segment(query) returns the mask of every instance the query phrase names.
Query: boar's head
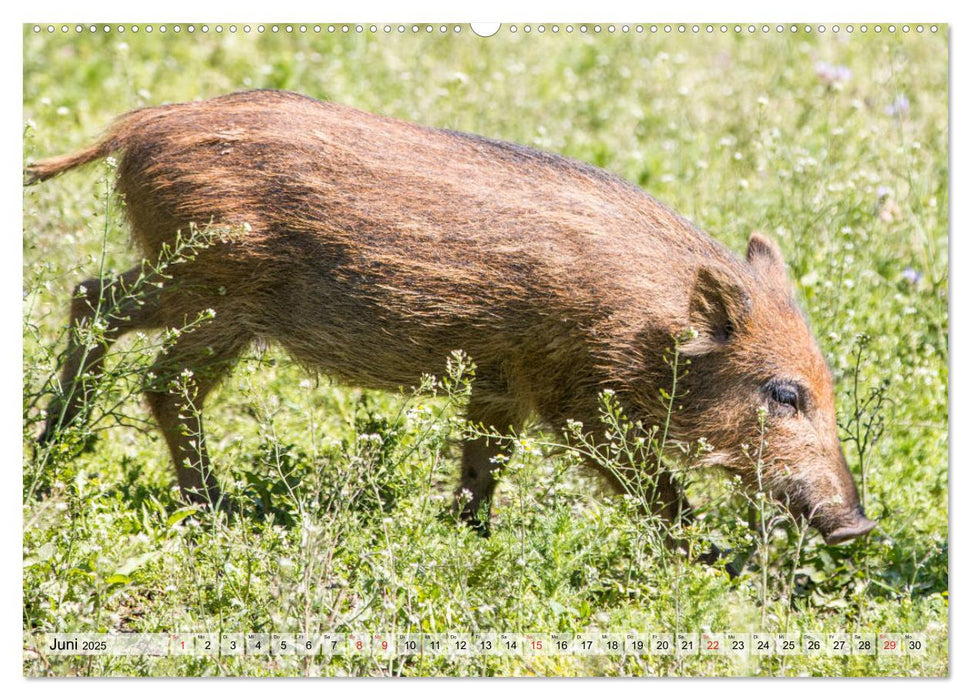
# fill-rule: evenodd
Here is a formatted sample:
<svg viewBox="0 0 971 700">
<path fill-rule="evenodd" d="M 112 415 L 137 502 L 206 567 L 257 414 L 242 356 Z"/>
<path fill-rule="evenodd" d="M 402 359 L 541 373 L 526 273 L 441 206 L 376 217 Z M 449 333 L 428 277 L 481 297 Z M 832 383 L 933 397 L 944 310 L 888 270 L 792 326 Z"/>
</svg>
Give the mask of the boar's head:
<svg viewBox="0 0 971 700">
<path fill-rule="evenodd" d="M 703 263 L 696 273 L 688 310 L 692 336 L 680 349 L 690 361 L 684 378 L 682 410 L 674 415 L 674 436 L 693 440 L 703 436 L 712 448 L 706 460 L 738 474 L 750 488 L 762 490 L 788 505 L 792 514 L 805 517 L 831 545 L 868 533 L 875 525 L 864 513 L 839 443 L 831 374 L 793 294 L 781 254 L 773 242 L 756 233 L 749 240 L 746 265 L 730 266 Z"/>
</svg>

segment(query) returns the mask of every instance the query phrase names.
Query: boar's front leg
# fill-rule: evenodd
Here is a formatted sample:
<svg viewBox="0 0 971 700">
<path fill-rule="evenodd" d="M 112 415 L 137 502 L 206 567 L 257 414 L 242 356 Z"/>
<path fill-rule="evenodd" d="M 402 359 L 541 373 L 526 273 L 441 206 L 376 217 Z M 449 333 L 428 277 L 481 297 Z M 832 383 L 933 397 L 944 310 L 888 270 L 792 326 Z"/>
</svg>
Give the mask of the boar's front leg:
<svg viewBox="0 0 971 700">
<path fill-rule="evenodd" d="M 481 437 L 465 441 L 463 451 L 460 483 L 455 495 L 455 510 L 464 522 L 484 536 L 488 536 L 491 501 L 501 467 L 494 459 L 502 451 L 509 448 L 509 440 Z M 484 395 L 482 389 L 473 386 L 466 418 L 470 423 L 483 426 L 489 432 L 507 435 L 516 433 L 522 427 L 522 420 L 512 403 L 505 399 Z"/>
<path fill-rule="evenodd" d="M 628 493 L 645 499 L 643 505 L 645 510 L 662 519 L 667 526 L 667 544 L 673 548 L 681 543 L 670 534 L 671 526 L 691 522 L 692 510 L 681 486 L 670 472 L 663 471 L 646 479 L 633 473 L 627 474 L 609 469 L 599 468 L 600 472 L 606 477 L 615 490 L 621 493 Z"/>
<path fill-rule="evenodd" d="M 646 495 L 649 502 L 644 505 L 653 515 L 662 519 L 666 525 L 665 534 L 665 545 L 672 550 L 688 550 L 686 542 L 672 533 L 674 524 L 688 525 L 693 519 L 693 510 L 684 493 L 682 486 L 670 472 L 663 471 L 650 479 Z M 698 561 L 706 564 L 713 565 L 723 558 L 725 553 L 712 543 L 706 552 L 698 556 Z M 611 471 L 604 471 L 606 475 L 616 490 L 628 493 L 632 492 L 625 476 Z M 725 569 L 733 579 L 739 574 L 733 563 L 727 563 Z"/>
<path fill-rule="evenodd" d="M 202 411 L 204 399 L 229 370 L 251 338 L 239 324 L 217 313 L 216 320 L 180 335 L 171 346 L 159 354 L 152 368 L 155 378 L 146 390 L 146 395 L 153 414 L 169 447 L 176 469 L 181 493 L 187 501 L 207 505 L 228 506 L 228 502 L 224 501 L 211 470 L 203 428 Z"/>
</svg>

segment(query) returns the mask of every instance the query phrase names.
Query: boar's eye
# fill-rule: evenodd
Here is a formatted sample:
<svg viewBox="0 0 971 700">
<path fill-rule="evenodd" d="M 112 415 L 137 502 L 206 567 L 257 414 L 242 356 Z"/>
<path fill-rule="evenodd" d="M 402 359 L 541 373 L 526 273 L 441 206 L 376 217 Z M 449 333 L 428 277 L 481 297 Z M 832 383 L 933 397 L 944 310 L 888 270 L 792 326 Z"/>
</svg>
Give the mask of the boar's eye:
<svg viewBox="0 0 971 700">
<path fill-rule="evenodd" d="M 780 407 L 784 406 L 788 410 L 798 411 L 800 403 L 800 391 L 798 385 L 790 382 L 782 381 L 773 381 L 767 387 L 769 398 Z"/>
</svg>

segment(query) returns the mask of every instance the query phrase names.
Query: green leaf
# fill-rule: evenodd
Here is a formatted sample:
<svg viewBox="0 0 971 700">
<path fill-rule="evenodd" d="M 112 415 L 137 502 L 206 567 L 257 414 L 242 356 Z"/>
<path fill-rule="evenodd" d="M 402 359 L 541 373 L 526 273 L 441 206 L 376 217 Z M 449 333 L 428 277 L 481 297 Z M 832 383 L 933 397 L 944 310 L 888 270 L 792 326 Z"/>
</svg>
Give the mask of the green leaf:
<svg viewBox="0 0 971 700">
<path fill-rule="evenodd" d="M 160 556 L 160 552 L 148 552 L 128 559 L 116 569 L 115 575 L 119 575 L 127 576 L 151 561 Z"/>
<path fill-rule="evenodd" d="M 188 507 L 185 507 L 178 510 L 171 514 L 167 519 L 166 524 L 170 528 L 183 520 L 199 511 L 198 507 L 192 506 Z"/>
<path fill-rule="evenodd" d="M 46 542 L 38 548 L 32 557 L 25 558 L 22 566 L 27 567 L 39 564 L 44 563 L 51 559 L 56 552 L 56 547 L 53 542 Z"/>
</svg>

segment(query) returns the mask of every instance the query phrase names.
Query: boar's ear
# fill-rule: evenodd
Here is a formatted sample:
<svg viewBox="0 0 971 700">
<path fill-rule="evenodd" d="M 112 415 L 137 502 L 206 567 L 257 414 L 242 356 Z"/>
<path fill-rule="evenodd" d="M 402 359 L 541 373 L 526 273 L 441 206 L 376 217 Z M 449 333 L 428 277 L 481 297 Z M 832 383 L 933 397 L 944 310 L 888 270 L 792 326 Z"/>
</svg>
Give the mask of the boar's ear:
<svg viewBox="0 0 971 700">
<path fill-rule="evenodd" d="M 768 279 L 788 285 L 785 262 L 777 245 L 769 238 L 758 232 L 753 232 L 749 238 L 747 253 L 747 261 L 759 274 Z"/>
<path fill-rule="evenodd" d="M 750 312 L 751 302 L 748 293 L 730 270 L 705 266 L 698 270 L 691 295 L 689 314 L 691 326 L 698 332 L 697 337 L 690 339 L 680 347 L 686 355 L 700 355 L 726 345 L 743 326 Z"/>
</svg>

